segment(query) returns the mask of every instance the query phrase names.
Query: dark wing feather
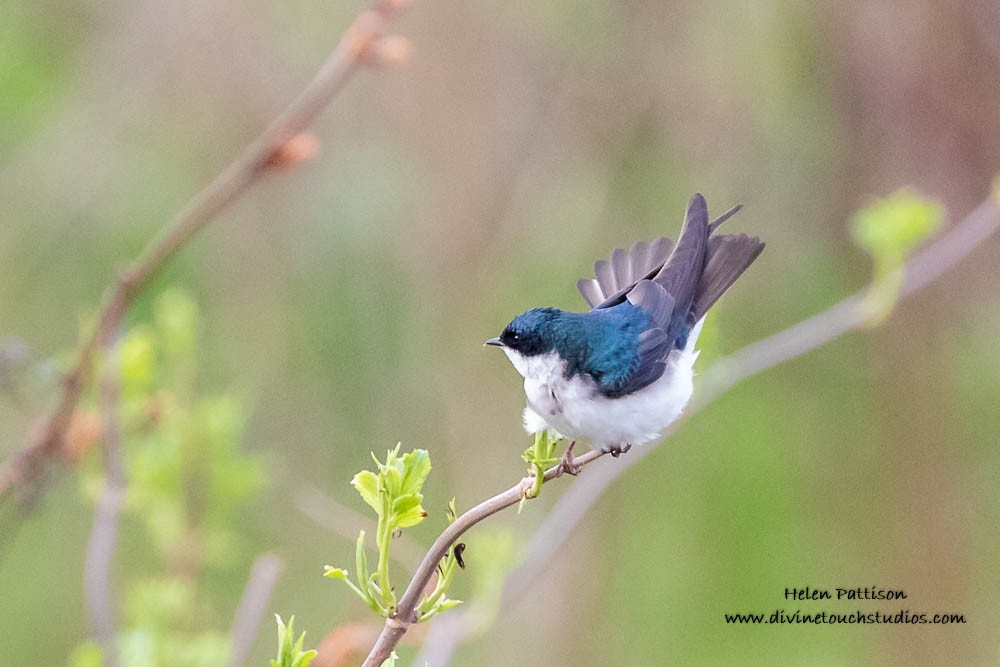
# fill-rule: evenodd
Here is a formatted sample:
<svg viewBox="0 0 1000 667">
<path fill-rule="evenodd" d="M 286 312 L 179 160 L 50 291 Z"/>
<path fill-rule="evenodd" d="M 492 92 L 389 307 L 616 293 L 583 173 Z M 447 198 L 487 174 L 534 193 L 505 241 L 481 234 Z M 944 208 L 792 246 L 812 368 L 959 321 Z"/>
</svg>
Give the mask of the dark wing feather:
<svg viewBox="0 0 1000 667">
<path fill-rule="evenodd" d="M 616 397 L 627 395 L 653 383 L 661 377 L 666 367 L 666 359 L 675 342 L 666 333 L 665 328 L 673 318 L 675 300 L 659 284 L 647 279 L 639 281 L 627 294 L 627 298 L 630 303 L 645 310 L 650 316 L 652 327 L 640 334 L 635 366 L 628 376 L 615 387 L 604 388 L 604 393 L 609 396 Z"/>
<path fill-rule="evenodd" d="M 612 255 L 611 261 L 601 260 L 595 263 L 595 278 L 578 280 L 578 291 L 591 308 L 608 307 L 624 301 L 624 296 L 640 279 L 649 278 L 660 270 L 670 253 L 673 245 L 669 238 L 660 238 L 648 244 L 640 242 L 635 243 L 630 250 L 616 249 Z"/>
<path fill-rule="evenodd" d="M 704 265 L 709 235 L 709 222 L 706 202 L 700 194 L 695 194 L 689 202 L 683 227 L 677 243 L 663 267 L 653 278 L 675 301 L 675 319 L 684 320 L 689 312 Z M 671 328 L 675 328 L 676 324 L 672 323 Z"/>
<path fill-rule="evenodd" d="M 616 249 L 609 260 L 595 263 L 595 279 L 580 279 L 577 289 L 593 310 L 609 308 L 627 301 L 650 314 L 650 328 L 641 334 L 635 366 L 628 375 L 611 386 L 602 386 L 602 392 L 613 397 L 628 395 L 653 383 L 662 376 L 670 351 L 684 346 L 691 326 L 703 317 L 709 309 L 762 252 L 764 245 L 759 239 L 742 234 L 712 236 L 718 227 L 742 208 L 738 205 L 710 223 L 705 199 L 696 193 L 689 202 L 683 227 L 676 246 L 669 238 L 660 238 L 648 244 L 637 242 L 630 250 Z"/>
<path fill-rule="evenodd" d="M 632 262 L 630 253 L 622 248 L 617 248 L 613 252 L 610 263 L 615 281 L 615 289 L 619 289 L 628 284 L 632 279 Z"/>
<path fill-rule="evenodd" d="M 670 323 L 673 314 L 676 301 L 662 286 L 652 280 L 640 280 L 627 295 L 627 300 L 633 305 L 641 308 L 649 314 L 654 327 L 663 329 Z"/>
<path fill-rule="evenodd" d="M 696 290 L 696 295 L 693 306 L 694 321 L 700 320 L 721 296 L 757 258 L 766 245 L 755 237 L 740 234 L 716 236 L 709 239 L 706 262 Z"/>
</svg>

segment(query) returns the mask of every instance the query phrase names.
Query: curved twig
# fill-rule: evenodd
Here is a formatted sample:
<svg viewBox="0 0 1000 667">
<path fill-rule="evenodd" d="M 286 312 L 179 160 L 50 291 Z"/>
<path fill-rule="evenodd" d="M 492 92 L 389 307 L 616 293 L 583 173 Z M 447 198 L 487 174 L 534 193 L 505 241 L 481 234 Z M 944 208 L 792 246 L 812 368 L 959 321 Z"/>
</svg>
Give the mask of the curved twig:
<svg viewBox="0 0 1000 667">
<path fill-rule="evenodd" d="M 419 565 L 397 606 L 396 614 L 387 620 L 380 636 L 363 664 L 364 667 L 379 667 L 389 656 L 410 625 L 416 622 L 416 608 L 441 559 L 446 555 L 453 545 L 467 530 L 495 513 L 519 503 L 533 486 L 535 481 L 534 477 L 528 476 L 510 488 L 475 506 L 461 515 L 444 530 L 435 541 Z M 593 450 L 573 459 L 573 465 L 581 468 L 604 456 L 604 452 Z M 560 466 L 554 466 L 545 472 L 544 479 L 549 482 L 560 475 Z"/>
</svg>

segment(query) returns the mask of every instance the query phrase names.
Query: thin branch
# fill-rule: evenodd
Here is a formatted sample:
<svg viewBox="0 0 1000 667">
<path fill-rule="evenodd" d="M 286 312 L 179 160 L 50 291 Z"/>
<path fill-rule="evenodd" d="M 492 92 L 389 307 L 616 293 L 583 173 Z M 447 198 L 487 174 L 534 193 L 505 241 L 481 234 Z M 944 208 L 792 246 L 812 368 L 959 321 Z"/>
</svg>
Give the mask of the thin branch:
<svg viewBox="0 0 1000 667">
<path fill-rule="evenodd" d="M 253 564 L 249 578 L 238 606 L 230 636 L 230 653 L 226 667 L 240 667 L 245 664 L 258 634 L 261 622 L 265 615 L 274 588 L 285 567 L 284 561 L 275 554 L 266 553 L 259 556 Z"/>
<path fill-rule="evenodd" d="M 420 597 L 430 581 L 441 560 L 448 552 L 456 541 L 470 528 L 494 514 L 519 503 L 534 484 L 535 479 L 529 475 L 510 488 L 475 506 L 461 515 L 443 531 L 435 541 L 418 567 L 398 604 L 396 614 L 387 620 L 377 642 L 363 664 L 364 667 L 379 667 L 389 656 L 409 627 L 417 621 L 416 610 Z M 605 455 L 600 450 L 592 450 L 573 459 L 573 465 L 582 468 Z M 559 466 L 554 466 L 545 472 L 544 479 L 550 481 L 560 476 Z"/>
<path fill-rule="evenodd" d="M 302 132 L 331 101 L 362 63 L 392 62 L 391 54 L 380 56 L 380 48 L 387 26 L 410 0 L 378 0 L 371 9 L 360 13 L 309 84 L 263 133 L 253 140 L 239 156 L 181 209 L 139 256 L 106 291 L 96 326 L 78 350 L 74 366 L 64 379 L 59 399 L 30 445 L 14 456 L 0 472 L 0 501 L 5 500 L 18 488 L 33 481 L 44 472 L 47 462 L 58 457 L 63 447 L 65 434 L 84 389 L 88 384 L 101 333 L 109 327 L 114 317 L 123 318 L 135 299 L 190 240 L 266 174 L 278 167 L 288 166 L 290 158 L 286 149 L 292 139 Z"/>
<path fill-rule="evenodd" d="M 600 465 L 586 475 L 580 477 L 556 502 L 529 542 L 521 565 L 508 574 L 502 590 L 500 605 L 504 607 L 512 605 L 530 590 L 535 579 L 541 575 L 559 549 L 608 488 L 628 469 L 647 456 L 676 430 L 679 424 L 713 402 L 734 386 L 758 373 L 791 360 L 847 333 L 867 326 L 870 316 L 864 305 L 866 291 L 862 290 L 822 312 L 778 333 L 745 347 L 715 363 L 703 376 L 696 398 L 659 442 L 637 448 L 614 464 Z M 991 197 L 982 203 L 961 221 L 907 262 L 899 299 L 907 298 L 936 280 L 961 261 L 1000 228 L 1000 202 Z M 415 664 L 446 665 L 457 646 L 480 625 L 476 609 L 471 607 L 434 623 Z"/>
<path fill-rule="evenodd" d="M 114 667 L 118 665 L 116 617 L 111 572 L 117 540 L 120 513 L 125 503 L 126 477 L 121 445 L 118 418 L 120 391 L 120 368 L 118 349 L 122 311 L 116 308 L 110 312 L 105 325 L 100 332 L 101 347 L 103 351 L 101 368 L 100 407 L 102 422 L 102 453 L 104 472 L 104 486 L 96 504 L 94 520 L 86 554 L 84 572 L 84 588 L 86 605 L 93 632 L 102 649 L 105 664 Z"/>
</svg>

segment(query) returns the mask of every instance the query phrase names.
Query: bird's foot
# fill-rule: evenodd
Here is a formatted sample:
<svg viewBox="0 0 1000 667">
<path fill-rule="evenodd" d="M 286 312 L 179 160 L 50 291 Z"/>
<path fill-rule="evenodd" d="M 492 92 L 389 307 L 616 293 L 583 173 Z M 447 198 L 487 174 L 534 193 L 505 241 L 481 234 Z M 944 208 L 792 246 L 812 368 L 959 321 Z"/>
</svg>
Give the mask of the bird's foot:
<svg viewBox="0 0 1000 667">
<path fill-rule="evenodd" d="M 556 470 L 556 476 L 558 477 L 564 474 L 575 476 L 580 472 L 582 466 L 573 463 L 573 452 L 576 441 L 571 441 L 568 446 Z"/>
<path fill-rule="evenodd" d="M 618 444 L 606 445 L 601 449 L 602 453 L 608 454 L 617 459 L 621 454 L 626 453 L 631 449 L 632 445 L 628 443 L 616 443 Z"/>
</svg>

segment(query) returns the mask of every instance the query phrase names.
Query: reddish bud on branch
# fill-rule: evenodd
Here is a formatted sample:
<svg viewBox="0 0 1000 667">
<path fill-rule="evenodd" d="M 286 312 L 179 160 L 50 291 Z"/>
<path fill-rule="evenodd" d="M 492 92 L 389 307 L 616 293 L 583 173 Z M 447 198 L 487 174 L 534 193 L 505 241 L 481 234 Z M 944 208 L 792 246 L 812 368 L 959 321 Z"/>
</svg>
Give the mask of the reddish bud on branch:
<svg viewBox="0 0 1000 667">
<path fill-rule="evenodd" d="M 93 446 L 102 436 L 103 431 L 99 413 L 92 411 L 76 410 L 71 418 L 64 437 L 62 454 L 67 459 L 74 462 L 79 461 Z"/>
<path fill-rule="evenodd" d="M 313 134 L 309 132 L 304 132 L 295 135 L 280 145 L 276 146 L 264 162 L 264 168 L 283 170 L 289 170 L 295 168 L 302 162 L 310 160 L 318 155 L 320 147 L 319 139 Z"/>
</svg>

